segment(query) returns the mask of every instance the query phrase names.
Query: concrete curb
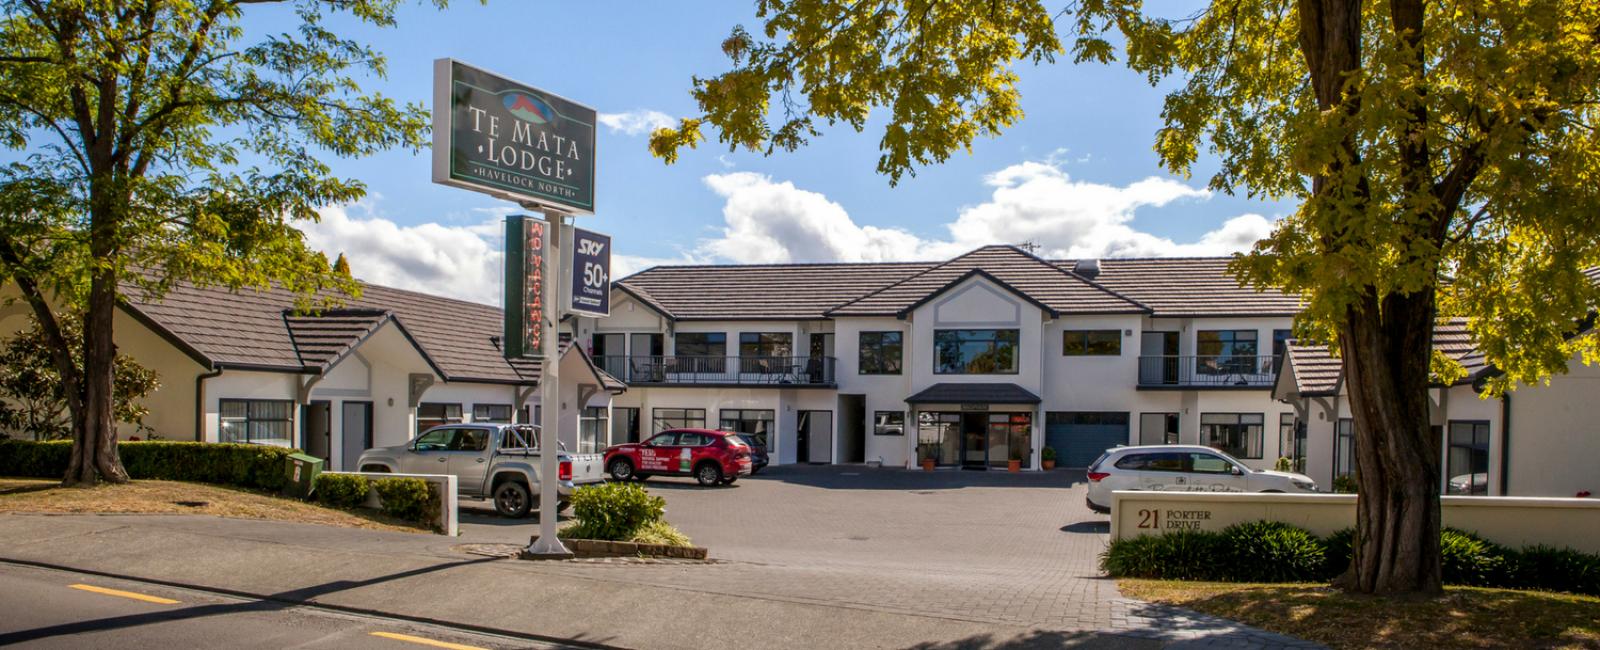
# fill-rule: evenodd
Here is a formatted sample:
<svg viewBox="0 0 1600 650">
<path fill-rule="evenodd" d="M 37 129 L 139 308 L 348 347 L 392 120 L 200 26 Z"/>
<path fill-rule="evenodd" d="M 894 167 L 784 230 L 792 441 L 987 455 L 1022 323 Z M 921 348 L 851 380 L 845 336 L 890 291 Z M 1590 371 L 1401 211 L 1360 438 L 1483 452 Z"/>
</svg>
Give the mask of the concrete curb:
<svg viewBox="0 0 1600 650">
<path fill-rule="evenodd" d="M 260 594 L 246 591 L 206 586 L 176 581 L 128 575 L 30 560 L 23 560 L 0 556 L 0 563 L 26 567 L 60 571 L 164 586 L 237 598 L 243 598 L 343 613 L 377 617 L 537 642 L 571 647 L 601 650 L 632 650 L 625 647 L 502 629 L 493 627 L 396 613 L 373 609 L 316 602 L 302 599 L 288 598 L 273 594 Z"/>
<path fill-rule="evenodd" d="M 706 560 L 709 552 L 707 548 L 694 546 L 688 547 L 654 544 L 586 539 L 563 539 L 562 541 L 572 552 L 569 557 L 585 558 L 628 557 L 642 556 L 697 560 Z M 540 538 L 536 535 L 530 538 L 530 545 Z M 526 559 L 545 559 L 541 555 Z"/>
</svg>

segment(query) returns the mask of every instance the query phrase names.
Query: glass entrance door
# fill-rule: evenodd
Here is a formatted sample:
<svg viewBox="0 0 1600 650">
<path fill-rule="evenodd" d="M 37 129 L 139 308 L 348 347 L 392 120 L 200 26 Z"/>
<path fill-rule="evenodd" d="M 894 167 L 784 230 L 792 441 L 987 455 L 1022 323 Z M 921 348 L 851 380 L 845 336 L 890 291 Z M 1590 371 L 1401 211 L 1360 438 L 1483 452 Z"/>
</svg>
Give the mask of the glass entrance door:
<svg viewBox="0 0 1600 650">
<path fill-rule="evenodd" d="M 962 464 L 964 468 L 981 469 L 986 468 L 988 461 L 988 413 L 963 413 L 962 418 Z"/>
</svg>

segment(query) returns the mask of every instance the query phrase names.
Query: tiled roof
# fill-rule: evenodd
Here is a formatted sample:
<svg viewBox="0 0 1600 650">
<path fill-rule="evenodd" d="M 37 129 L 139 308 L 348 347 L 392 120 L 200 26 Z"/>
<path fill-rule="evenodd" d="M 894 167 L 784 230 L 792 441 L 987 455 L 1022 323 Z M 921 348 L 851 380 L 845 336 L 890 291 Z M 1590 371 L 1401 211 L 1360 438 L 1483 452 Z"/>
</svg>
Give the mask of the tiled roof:
<svg viewBox="0 0 1600 650">
<path fill-rule="evenodd" d="M 938 383 L 905 399 L 906 403 L 981 403 L 1004 404 L 1038 404 L 1042 398 L 1014 383 L 970 382 L 960 383 Z"/>
<path fill-rule="evenodd" d="M 130 311 L 197 357 L 217 366 L 320 373 L 322 367 L 387 320 L 394 319 L 447 381 L 523 384 L 536 383 L 541 373 L 539 360 L 506 360 L 498 344 L 502 326 L 502 312 L 497 307 L 364 283 L 359 298 L 344 297 L 342 306 L 313 315 L 294 315 L 295 295 L 280 288 L 231 290 L 218 286 L 201 287 L 182 281 L 171 288 L 161 300 L 144 300 L 137 288 L 128 290 Z M 622 390 L 626 385 L 596 369 L 609 390 Z M 563 350 L 571 344 L 564 335 Z"/>
<path fill-rule="evenodd" d="M 1285 362 L 1294 375 L 1297 392 L 1303 396 L 1331 396 L 1337 390 L 1342 371 L 1342 361 L 1332 356 L 1327 345 L 1313 345 L 1290 341 Z M 1441 319 L 1435 326 L 1432 337 L 1433 347 L 1462 365 L 1468 373 L 1457 384 L 1469 382 L 1488 366 L 1484 354 L 1473 344 L 1466 318 Z"/>
<path fill-rule="evenodd" d="M 828 311 L 828 316 L 900 316 L 931 296 L 959 281 L 974 271 L 981 271 L 1057 313 L 1143 313 L 1149 311 L 1143 305 L 1064 271 L 1047 262 L 1011 246 L 987 246 L 936 266 Z"/>
<path fill-rule="evenodd" d="M 324 370 L 343 357 L 380 327 L 391 320 L 391 316 L 387 311 L 373 310 L 348 310 L 340 309 L 327 311 L 312 315 L 302 315 L 289 311 L 284 314 L 284 322 L 302 366 Z"/>
<path fill-rule="evenodd" d="M 863 263 L 678 266 L 658 266 L 618 281 L 619 288 L 634 295 L 650 306 L 677 320 L 793 320 L 822 319 L 826 310 L 933 267 L 934 263 L 911 262 L 907 263 Z"/>
<path fill-rule="evenodd" d="M 1243 286 L 1226 270 L 1231 258 L 1223 257 L 1196 258 L 1110 258 L 1098 260 L 1100 272 L 1092 281 L 1151 308 L 1154 316 L 1290 316 L 1298 313 L 1301 307 L 1299 297 L 1271 289 L 1260 291 L 1253 287 Z M 1078 260 L 1055 261 L 1055 265 L 1072 272 Z"/>
</svg>

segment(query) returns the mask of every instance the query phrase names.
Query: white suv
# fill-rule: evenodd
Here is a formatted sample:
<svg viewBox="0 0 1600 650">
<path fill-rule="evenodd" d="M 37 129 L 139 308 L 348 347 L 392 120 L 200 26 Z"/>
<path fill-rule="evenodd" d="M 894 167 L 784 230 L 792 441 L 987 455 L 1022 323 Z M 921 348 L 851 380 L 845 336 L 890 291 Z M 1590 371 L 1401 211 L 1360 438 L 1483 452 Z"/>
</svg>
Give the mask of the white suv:
<svg viewBox="0 0 1600 650">
<path fill-rule="evenodd" d="M 1214 492 L 1317 492 L 1313 479 L 1301 474 L 1252 469 L 1225 453 L 1209 447 L 1190 445 L 1156 445 L 1148 446 L 1116 447 L 1107 451 L 1088 468 L 1087 506 L 1096 512 L 1109 513 L 1114 490 Z"/>
</svg>

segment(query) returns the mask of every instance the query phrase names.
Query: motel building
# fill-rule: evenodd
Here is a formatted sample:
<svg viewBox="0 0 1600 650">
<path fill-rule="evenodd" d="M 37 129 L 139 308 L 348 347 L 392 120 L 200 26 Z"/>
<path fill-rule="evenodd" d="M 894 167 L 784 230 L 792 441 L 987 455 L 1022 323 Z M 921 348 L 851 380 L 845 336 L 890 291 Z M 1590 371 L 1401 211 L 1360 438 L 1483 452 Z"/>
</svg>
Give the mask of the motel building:
<svg viewBox="0 0 1600 650">
<path fill-rule="evenodd" d="M 938 469 L 1039 470 L 1043 447 L 1055 449 L 1059 468 L 1083 468 L 1115 445 L 1182 443 L 1214 446 L 1261 470 L 1286 457 L 1325 490 L 1353 470 L 1353 430 L 1338 361 L 1323 348 L 1290 339 L 1298 298 L 1241 286 L 1226 272 L 1227 258 L 1044 260 L 1012 246 L 988 246 L 942 262 L 655 267 L 613 283 L 608 318 L 569 317 L 561 322 L 562 439 L 567 448 L 586 453 L 676 427 L 716 427 L 753 434 L 768 446 L 773 464 L 852 464 L 911 469 L 931 458 Z M 458 422 L 538 422 L 540 363 L 506 359 L 500 347 L 502 312 L 494 307 L 369 284 L 337 309 L 298 315 L 290 293 L 178 285 L 160 301 L 141 300 L 133 290 L 117 319 L 118 349 L 159 373 L 161 386 L 145 400 L 150 412 L 142 432 L 123 427 L 123 436 L 296 446 L 348 471 L 365 448 L 402 444 L 427 427 Z M 1600 369 L 1573 360 L 1570 373 L 1499 399 L 1480 399 L 1482 380 L 1493 373 L 1460 320 L 1439 324 L 1434 344 L 1470 371 L 1459 384 L 1430 389 L 1439 439 L 1443 493 L 1567 497 L 1600 490 L 1600 429 L 1586 409 L 1600 397 Z M 14 300 L 0 308 L 0 333 L 27 327 L 27 306 Z"/>
</svg>

